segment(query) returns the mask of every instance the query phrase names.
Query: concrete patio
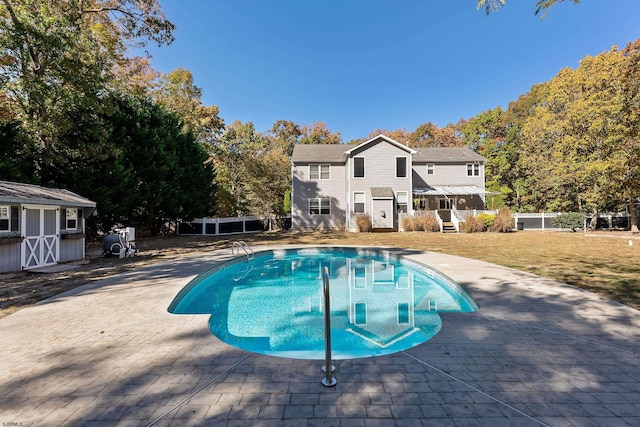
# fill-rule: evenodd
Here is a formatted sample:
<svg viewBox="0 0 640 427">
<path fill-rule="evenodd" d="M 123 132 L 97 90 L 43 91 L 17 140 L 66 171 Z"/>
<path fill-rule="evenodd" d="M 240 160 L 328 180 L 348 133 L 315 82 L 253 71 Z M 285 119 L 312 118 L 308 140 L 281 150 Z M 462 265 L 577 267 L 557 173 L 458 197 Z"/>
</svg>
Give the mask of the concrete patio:
<svg viewBox="0 0 640 427">
<path fill-rule="evenodd" d="M 417 347 L 389 356 L 336 362 L 338 385 L 330 388 L 323 387 L 320 361 L 283 359 L 247 353 L 220 342 L 208 331 L 208 316 L 169 315 L 167 308 L 175 295 L 192 277 L 231 255 L 229 250 L 177 259 L 133 270 L 91 283 L 0 319 L 0 422 L 4 426 L 102 425 L 106 426 L 189 425 L 237 426 L 358 426 L 369 427 L 406 426 L 640 426 L 640 311 L 552 280 L 474 260 L 429 252 L 403 251 L 406 255 L 435 267 L 460 283 L 480 305 L 480 312 L 442 314 L 444 328 L 433 339 Z"/>
</svg>

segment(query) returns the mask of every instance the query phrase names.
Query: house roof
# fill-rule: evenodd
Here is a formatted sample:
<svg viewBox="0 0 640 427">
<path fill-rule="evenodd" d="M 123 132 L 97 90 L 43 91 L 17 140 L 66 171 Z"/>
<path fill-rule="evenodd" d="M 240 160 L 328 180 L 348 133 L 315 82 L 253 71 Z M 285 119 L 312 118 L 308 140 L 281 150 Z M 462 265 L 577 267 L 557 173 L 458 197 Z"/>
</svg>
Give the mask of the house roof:
<svg viewBox="0 0 640 427">
<path fill-rule="evenodd" d="M 396 141 L 384 135 L 381 134 L 377 136 L 357 145 L 353 145 L 345 152 L 348 154 L 363 147 L 380 140 L 383 140 L 407 152 L 413 154 L 417 152 L 411 148 Z"/>
<path fill-rule="evenodd" d="M 422 147 L 420 148 L 416 148 L 417 152 L 413 157 L 413 162 L 436 162 L 459 161 L 485 161 L 486 159 L 472 150 L 466 147 Z"/>
<path fill-rule="evenodd" d="M 13 203 L 26 204 L 49 205 L 61 205 L 83 207 L 95 207 L 96 203 L 79 195 L 64 189 L 47 188 L 35 185 L 4 181 L 0 181 L 0 203 Z"/>
<path fill-rule="evenodd" d="M 335 144 L 295 144 L 291 160 L 293 163 L 304 162 L 321 162 L 336 163 L 345 162 L 347 157 L 346 152 L 350 147 L 355 147 L 355 145 Z"/>
<path fill-rule="evenodd" d="M 462 161 L 485 162 L 485 158 L 466 147 L 424 147 L 412 149 L 389 138 L 383 135 L 378 136 L 360 144 L 295 144 L 291 159 L 294 164 L 299 163 L 342 163 L 346 162 L 348 155 L 354 151 L 380 139 L 382 139 L 412 154 L 412 163 L 424 163 L 428 162 L 441 163 L 453 161 Z"/>
</svg>

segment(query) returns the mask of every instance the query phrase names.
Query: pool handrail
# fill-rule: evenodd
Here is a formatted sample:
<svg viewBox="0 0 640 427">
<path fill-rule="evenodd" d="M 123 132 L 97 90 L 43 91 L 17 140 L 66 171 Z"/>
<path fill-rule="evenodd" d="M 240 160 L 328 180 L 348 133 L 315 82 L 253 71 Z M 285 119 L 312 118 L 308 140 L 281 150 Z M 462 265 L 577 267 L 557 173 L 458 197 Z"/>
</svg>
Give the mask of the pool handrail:
<svg viewBox="0 0 640 427">
<path fill-rule="evenodd" d="M 240 249 L 242 249 L 245 253 L 247 257 L 247 261 L 249 261 L 253 260 L 255 256 L 254 252 L 248 244 L 244 241 L 240 240 L 241 241 L 234 241 L 232 244 L 232 254 L 235 254 L 235 248 L 238 248 L 238 253 L 240 253 Z"/>
<path fill-rule="evenodd" d="M 332 378 L 332 373 L 335 368 L 332 366 L 331 355 L 331 332 L 330 309 L 329 273 L 328 272 L 328 268 L 324 266 L 322 276 L 323 282 L 324 304 L 324 315 L 325 337 L 325 365 L 323 368 L 326 377 L 322 379 L 322 384 L 327 387 L 335 386 L 337 382 L 336 378 Z"/>
</svg>

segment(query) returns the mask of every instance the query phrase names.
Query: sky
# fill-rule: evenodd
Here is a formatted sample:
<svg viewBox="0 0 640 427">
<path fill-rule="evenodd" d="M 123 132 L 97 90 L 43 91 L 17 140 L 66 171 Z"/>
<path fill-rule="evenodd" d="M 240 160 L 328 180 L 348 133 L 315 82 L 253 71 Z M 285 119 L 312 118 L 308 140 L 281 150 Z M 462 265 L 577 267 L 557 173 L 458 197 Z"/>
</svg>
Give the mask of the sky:
<svg viewBox="0 0 640 427">
<path fill-rule="evenodd" d="M 543 20 L 534 15 L 536 0 L 507 0 L 506 6 L 487 17 L 484 10 L 476 10 L 476 0 L 395 0 L 160 0 L 167 18 L 176 25 L 175 40 L 171 45 L 158 47 L 152 43 L 147 46 L 154 69 L 167 73 L 179 67 L 191 70 L 196 85 L 203 90 L 203 105 L 217 105 L 226 124 L 251 121 L 259 132 L 267 131 L 279 119 L 310 125 L 322 121 L 333 131 L 339 131 L 344 142 L 366 137 L 376 129 L 413 131 L 420 124 L 431 122 L 442 127 L 499 106 L 506 110 L 509 103 L 529 91 L 532 85 L 550 80 L 564 67 L 577 67 L 581 58 L 591 56 L 640 38 L 640 0 L 583 0 L 575 6 L 571 0 L 553 6 Z"/>
</svg>

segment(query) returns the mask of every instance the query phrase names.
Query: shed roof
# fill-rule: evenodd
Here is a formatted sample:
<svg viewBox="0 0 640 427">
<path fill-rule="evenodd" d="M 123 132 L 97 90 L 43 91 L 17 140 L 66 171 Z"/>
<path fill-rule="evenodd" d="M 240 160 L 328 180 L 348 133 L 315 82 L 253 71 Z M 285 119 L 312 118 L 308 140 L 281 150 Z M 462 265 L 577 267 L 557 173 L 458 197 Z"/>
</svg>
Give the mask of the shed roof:
<svg viewBox="0 0 640 427">
<path fill-rule="evenodd" d="M 64 189 L 48 188 L 36 185 L 4 181 L 0 181 L 0 203 L 13 203 L 26 204 L 49 205 L 61 205 L 83 207 L 95 207 L 96 203 L 75 193 Z"/>
</svg>

